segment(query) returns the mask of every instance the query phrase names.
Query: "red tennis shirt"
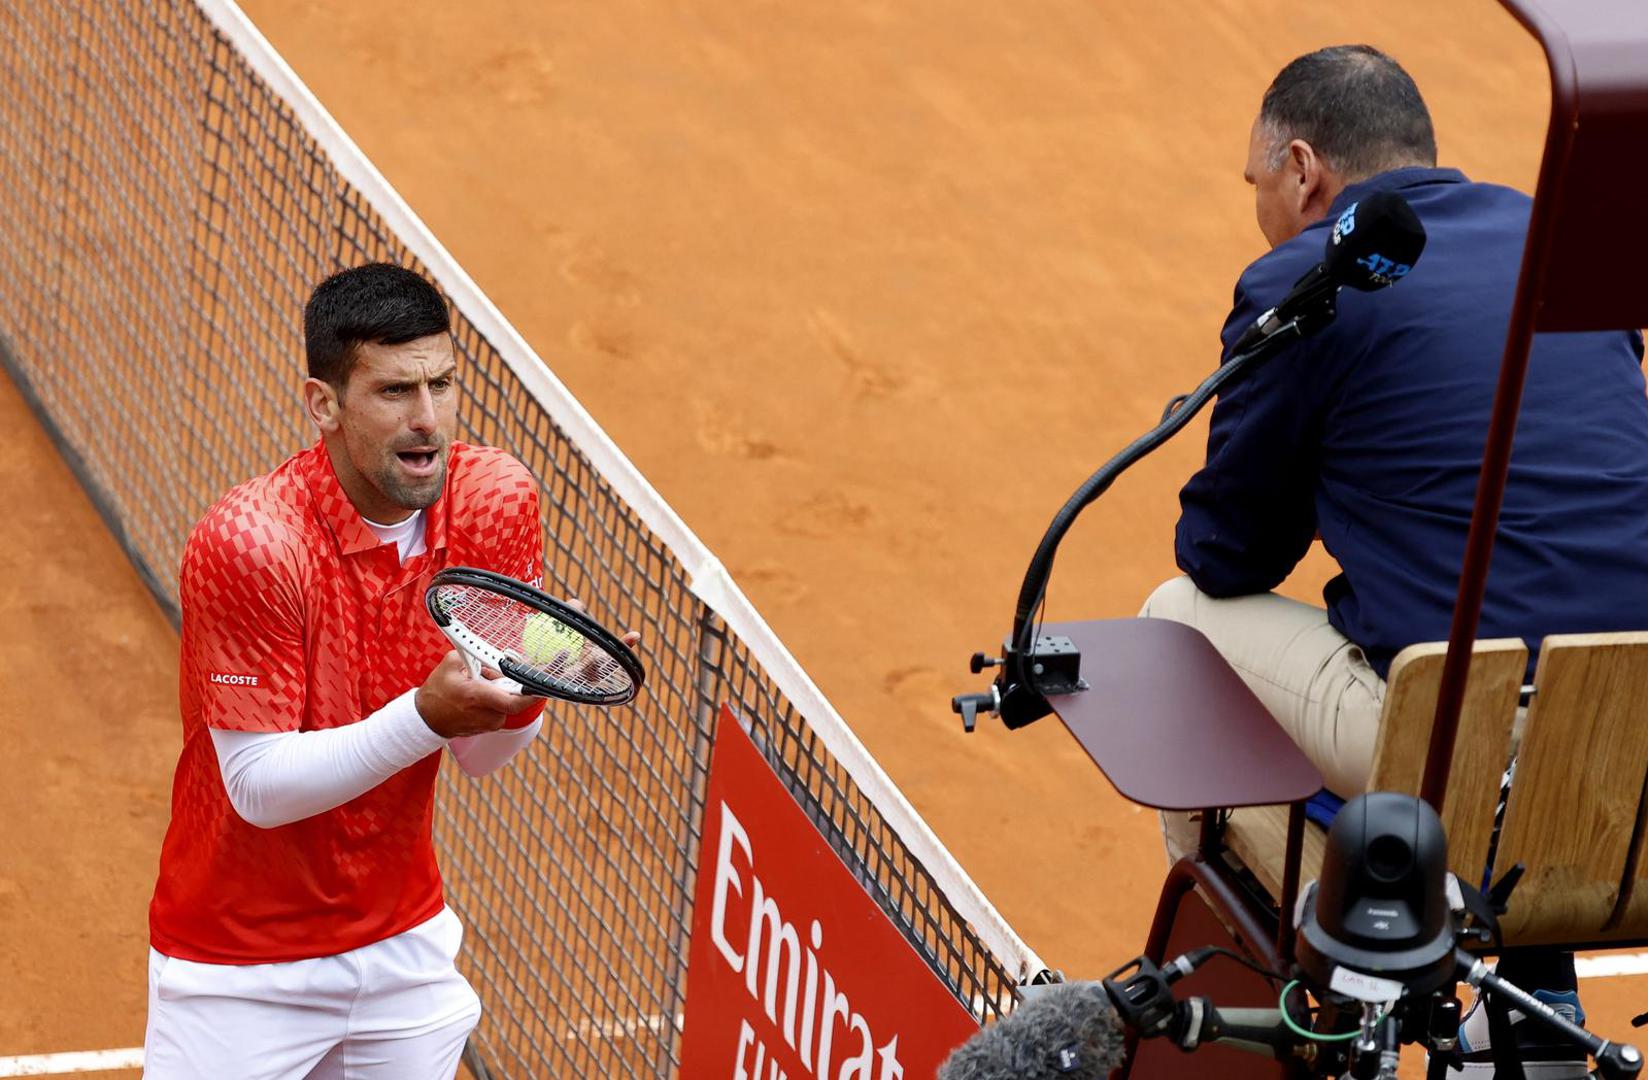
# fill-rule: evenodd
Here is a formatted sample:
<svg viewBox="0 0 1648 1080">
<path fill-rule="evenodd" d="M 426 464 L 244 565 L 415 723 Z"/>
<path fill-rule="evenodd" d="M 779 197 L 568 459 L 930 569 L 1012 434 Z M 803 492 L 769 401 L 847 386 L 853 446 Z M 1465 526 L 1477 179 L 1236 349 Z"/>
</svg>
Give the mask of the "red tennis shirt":
<svg viewBox="0 0 1648 1080">
<path fill-rule="evenodd" d="M 310 731 L 353 724 L 421 683 L 450 647 L 423 607 L 423 592 L 433 573 L 449 565 L 477 566 L 531 581 L 543 575 L 537 484 L 522 464 L 498 449 L 452 444 L 444 493 L 425 513 L 427 551 L 401 564 L 395 544 L 381 544 L 344 494 L 323 445 L 299 453 L 272 472 L 235 487 L 195 526 L 184 551 L 180 580 L 182 623 L 180 696 L 184 743 L 174 780 L 171 816 L 150 911 L 151 943 L 161 954 L 198 962 L 252 964 L 333 955 L 391 937 L 439 913 L 444 902 L 431 834 L 434 788 L 442 754 L 432 754 L 340 807 L 270 830 L 244 822 L 229 802 L 209 728 L 261 732 Z M 511 727 L 530 722 L 542 704 L 511 720 Z"/>
</svg>

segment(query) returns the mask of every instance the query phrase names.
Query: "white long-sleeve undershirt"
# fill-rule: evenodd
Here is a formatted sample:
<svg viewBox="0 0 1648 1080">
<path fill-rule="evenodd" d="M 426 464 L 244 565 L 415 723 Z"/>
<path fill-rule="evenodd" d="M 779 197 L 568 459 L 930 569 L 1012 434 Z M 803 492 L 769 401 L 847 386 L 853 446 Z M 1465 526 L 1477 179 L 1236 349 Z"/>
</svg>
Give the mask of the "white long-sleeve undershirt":
<svg viewBox="0 0 1648 1080">
<path fill-rule="evenodd" d="M 408 691 L 362 721 L 336 728 L 303 732 L 244 732 L 210 729 L 230 803 L 244 820 L 260 828 L 273 828 L 306 818 L 349 802 L 394 774 L 446 746 L 467 775 L 482 776 L 499 769 L 535 737 L 542 726 L 542 717 L 525 727 L 447 740 L 430 729 L 415 709 L 415 691 Z"/>
</svg>

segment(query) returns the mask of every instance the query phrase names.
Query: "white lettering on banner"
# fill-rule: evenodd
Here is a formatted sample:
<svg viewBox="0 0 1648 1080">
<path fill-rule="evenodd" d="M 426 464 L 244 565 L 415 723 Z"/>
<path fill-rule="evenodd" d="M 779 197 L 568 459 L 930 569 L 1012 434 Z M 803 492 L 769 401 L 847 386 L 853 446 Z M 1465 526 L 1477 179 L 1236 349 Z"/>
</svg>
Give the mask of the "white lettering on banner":
<svg viewBox="0 0 1648 1080">
<path fill-rule="evenodd" d="M 723 801 L 720 838 L 718 846 L 714 885 L 711 930 L 713 943 L 734 972 L 739 972 L 743 965 L 743 957 L 734 951 L 725 934 L 726 893 L 729 887 L 742 896 L 742 886 L 732 865 L 731 848 L 735 841 L 742 849 L 746 861 L 753 863 L 748 834 Z"/>
<path fill-rule="evenodd" d="M 806 981 L 803 1006 L 801 1055 L 804 1063 L 809 1069 L 813 1067 L 812 1050 L 819 975 L 816 951 L 822 947 L 822 927 L 816 919 L 811 921 L 809 934 L 811 946 L 807 953 Z"/>
<path fill-rule="evenodd" d="M 739 1040 L 733 1080 L 788 1080 L 787 1074 L 780 1066 L 776 1059 L 767 1059 L 765 1046 L 756 1039 L 754 1030 L 747 1019 L 740 1022 Z M 745 1046 L 753 1047 L 755 1055 L 752 1067 L 746 1071 L 745 1062 Z M 763 1074 L 763 1064 L 767 1068 Z"/>
<path fill-rule="evenodd" d="M 746 1048 L 754 1043 L 755 1037 L 754 1031 L 747 1019 L 741 1019 L 735 1064 L 734 1080 L 748 1080 L 749 1075 L 746 1071 L 744 1064 Z"/>
<path fill-rule="evenodd" d="M 239 674 L 212 672 L 209 676 L 209 681 L 215 684 L 256 687 L 260 684 L 258 676 Z"/>
<path fill-rule="evenodd" d="M 765 895 L 761 880 L 754 876 L 749 941 L 746 956 L 753 958 L 762 955 L 762 930 L 766 927 L 766 969 L 764 1007 L 769 1017 L 777 1024 L 776 999 L 778 969 L 787 945 L 789 959 L 782 1026 L 786 1042 L 796 1048 L 796 1000 L 801 964 L 801 948 L 798 936 L 793 926 L 783 921 L 776 902 Z M 752 998 L 757 998 L 757 964 L 752 960 L 745 968 L 746 986 Z"/>
<path fill-rule="evenodd" d="M 823 927 L 814 919 L 809 925 L 810 948 L 803 950 L 794 923 L 785 919 L 776 899 L 767 894 L 761 879 L 755 875 L 755 861 L 748 833 L 725 801 L 721 801 L 721 834 L 717 847 L 710 930 L 713 945 L 734 972 L 743 972 L 747 991 L 818 1080 L 903 1080 L 903 1067 L 897 1059 L 897 1033 L 878 1049 L 867 1018 L 854 1011 L 849 999 L 817 957 L 823 942 Z M 783 1077 L 746 1021 L 741 1025 L 735 1080 L 779 1080 Z M 745 951 L 741 955 L 727 938 L 728 895 L 746 896 L 741 872 L 734 859 L 734 847 L 739 850 L 750 880 L 749 933 Z M 842 1060 L 838 1074 L 830 1073 L 838 1025 L 847 1041 L 857 1035 L 856 1052 Z M 745 1045 L 755 1047 L 754 1072 L 745 1072 Z M 781 965 L 787 969 L 781 1011 L 778 991 Z M 797 991 L 801 992 L 801 1025 L 796 1032 Z M 771 1076 L 761 1076 L 761 1064 L 771 1065 Z M 798 987 L 804 960 L 806 985 Z M 815 1011 L 821 1005 L 815 1038 Z M 879 1054 L 881 1061 L 878 1073 L 874 1060 Z M 765 979 L 760 981 L 763 955 Z M 819 1000 L 820 976 L 823 994 Z"/>
<path fill-rule="evenodd" d="M 898 1037 L 896 1033 L 891 1040 L 877 1051 L 882 1060 L 880 1080 L 903 1080 L 904 1072 L 902 1065 L 896 1059 Z"/>
</svg>

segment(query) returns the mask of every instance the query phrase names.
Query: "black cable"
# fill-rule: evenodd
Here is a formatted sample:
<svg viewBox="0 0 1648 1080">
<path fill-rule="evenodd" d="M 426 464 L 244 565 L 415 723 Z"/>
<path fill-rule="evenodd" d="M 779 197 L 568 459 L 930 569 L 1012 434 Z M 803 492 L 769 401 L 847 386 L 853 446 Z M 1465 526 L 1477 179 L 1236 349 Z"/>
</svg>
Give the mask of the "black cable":
<svg viewBox="0 0 1648 1080">
<path fill-rule="evenodd" d="M 1285 977 L 1231 950 L 1220 947 L 1211 947 L 1214 955 L 1224 956 L 1236 962 L 1277 985 L 1281 985 L 1287 981 Z"/>
<path fill-rule="evenodd" d="M 1026 658 L 1033 647 L 1035 629 L 1029 617 L 1044 601 L 1054 553 L 1082 509 L 1103 494 L 1120 474 L 1175 435 L 1231 380 L 1304 335 L 1297 319 L 1284 326 L 1245 353 L 1238 354 L 1224 363 L 1155 426 L 1121 450 L 1079 487 L 1056 514 L 1033 557 L 1022 584 L 1010 639 L 1014 654 L 1009 658 L 1010 674 L 1015 682 L 1033 687 Z"/>
<path fill-rule="evenodd" d="M 1224 947 L 1208 945 L 1195 948 L 1184 954 L 1177 960 L 1167 966 L 1171 969 L 1176 969 L 1183 974 L 1174 977 L 1174 981 L 1198 970 L 1214 956 L 1221 956 L 1232 960 L 1279 986 L 1287 981 L 1286 977 L 1264 967 L 1242 955 Z"/>
</svg>

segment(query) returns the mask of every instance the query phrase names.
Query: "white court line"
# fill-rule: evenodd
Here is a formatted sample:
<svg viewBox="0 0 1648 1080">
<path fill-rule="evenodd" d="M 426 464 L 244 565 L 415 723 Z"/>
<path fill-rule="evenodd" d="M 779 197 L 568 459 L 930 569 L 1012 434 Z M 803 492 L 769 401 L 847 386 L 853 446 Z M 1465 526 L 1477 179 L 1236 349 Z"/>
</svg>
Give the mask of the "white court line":
<svg viewBox="0 0 1648 1080">
<path fill-rule="evenodd" d="M 1575 962 L 1576 972 L 1579 978 L 1587 978 L 1629 976 L 1648 974 L 1648 953 L 1636 953 L 1632 954 L 1609 954 L 1577 957 Z"/>
<path fill-rule="evenodd" d="M 0 1057 L 0 1077 L 39 1076 L 142 1068 L 143 1062 L 143 1048 L 137 1047 L 128 1049 L 61 1053 L 26 1056 Z"/>
</svg>

